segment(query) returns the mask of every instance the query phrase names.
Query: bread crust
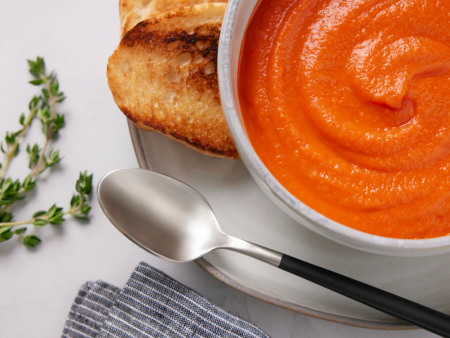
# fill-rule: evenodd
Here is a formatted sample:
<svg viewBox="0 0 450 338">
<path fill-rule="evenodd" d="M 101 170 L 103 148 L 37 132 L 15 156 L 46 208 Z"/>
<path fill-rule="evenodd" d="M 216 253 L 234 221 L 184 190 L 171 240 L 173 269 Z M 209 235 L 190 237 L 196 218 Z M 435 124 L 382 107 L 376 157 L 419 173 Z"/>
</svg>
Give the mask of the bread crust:
<svg viewBox="0 0 450 338">
<path fill-rule="evenodd" d="M 151 16 L 174 10 L 179 8 L 206 3 L 212 3 L 216 2 L 227 3 L 229 0 L 119 0 L 119 9 L 121 25 L 121 38 L 138 23 L 150 18 Z"/>
<path fill-rule="evenodd" d="M 109 59 L 107 70 L 108 82 L 115 101 L 124 114 L 140 129 L 156 131 L 175 139 L 200 152 L 211 156 L 235 159 L 239 158 L 221 108 L 217 77 L 217 54 L 221 25 L 226 5 L 222 3 L 211 3 L 187 7 L 155 16 L 138 24 L 124 36 L 119 46 Z"/>
</svg>

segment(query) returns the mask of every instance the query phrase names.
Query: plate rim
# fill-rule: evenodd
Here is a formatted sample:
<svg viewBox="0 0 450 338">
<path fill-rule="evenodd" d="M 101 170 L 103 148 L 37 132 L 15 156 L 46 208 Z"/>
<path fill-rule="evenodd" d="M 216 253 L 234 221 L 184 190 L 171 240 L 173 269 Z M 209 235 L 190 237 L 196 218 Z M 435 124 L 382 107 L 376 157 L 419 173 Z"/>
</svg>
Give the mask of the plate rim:
<svg viewBox="0 0 450 338">
<path fill-rule="evenodd" d="M 300 305 L 281 298 L 273 296 L 239 282 L 217 268 L 212 264 L 202 257 L 196 260 L 195 263 L 200 266 L 203 270 L 216 279 L 228 286 L 247 295 L 270 304 L 308 316 L 336 323 L 368 329 L 405 331 L 408 330 L 415 330 L 419 328 L 406 322 L 394 320 L 393 321 L 373 320 L 368 320 L 321 311 L 310 307 Z M 152 167 L 145 155 L 144 148 L 138 129 L 133 122 L 127 119 L 128 126 L 131 139 L 137 160 L 140 168 L 152 170 Z"/>
</svg>

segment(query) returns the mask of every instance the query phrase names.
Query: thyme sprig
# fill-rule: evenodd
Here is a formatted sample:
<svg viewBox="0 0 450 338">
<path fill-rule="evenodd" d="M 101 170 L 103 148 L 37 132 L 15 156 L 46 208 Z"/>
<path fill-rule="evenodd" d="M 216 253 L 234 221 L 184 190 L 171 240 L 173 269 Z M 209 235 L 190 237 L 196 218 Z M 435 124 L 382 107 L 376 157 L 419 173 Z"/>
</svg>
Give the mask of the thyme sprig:
<svg viewBox="0 0 450 338">
<path fill-rule="evenodd" d="M 6 154 L 7 158 L 5 165 L 0 164 L 0 179 L 4 176 L 13 158 L 18 155 L 19 151 L 19 144 L 24 135 L 26 131 L 30 126 L 39 108 L 41 98 L 36 96 L 30 101 L 29 106 L 30 113 L 27 118 L 23 112 L 20 117 L 19 122 L 22 127 L 19 131 L 15 132 L 7 132 L 5 138 L 5 148 L 2 141 L 0 148 L 3 153 Z"/>
<path fill-rule="evenodd" d="M 30 155 L 30 167 L 32 176 L 35 176 L 43 172 L 48 168 L 60 161 L 59 155 L 59 151 L 50 150 L 49 156 L 50 162 L 46 155 L 48 146 L 51 140 L 58 136 L 58 132 L 64 125 L 64 115 L 58 114 L 55 109 L 56 104 L 63 102 L 65 99 L 64 93 L 59 91 L 59 83 L 53 71 L 47 76 L 45 73 L 45 63 L 43 58 L 37 57 L 36 61 L 28 60 L 29 68 L 30 73 L 36 78 L 29 83 L 38 86 L 42 86 L 42 95 L 39 97 L 42 103 L 40 109 L 37 110 L 36 117 L 42 122 L 42 131 L 46 138 L 44 145 L 41 151 L 36 143 L 33 147 L 28 146 L 27 151 Z"/>
<path fill-rule="evenodd" d="M 75 185 L 77 193 L 73 195 L 70 204 L 70 208 L 66 211 L 54 204 L 46 211 L 39 211 L 33 214 L 32 218 L 26 221 L 14 222 L 10 219 L 5 222 L 0 223 L 0 242 L 8 240 L 15 234 L 22 237 L 24 245 L 30 247 L 34 247 L 40 243 L 41 241 L 36 235 L 26 236 L 22 234 L 28 229 L 23 227 L 13 231 L 11 228 L 28 224 L 34 225 L 35 228 L 42 228 L 49 224 L 58 225 L 62 224 L 65 220 L 64 216 L 71 215 L 78 219 L 84 220 L 88 220 L 87 215 L 91 208 L 87 202 L 87 200 L 92 190 L 92 186 L 93 174 L 89 175 L 86 171 L 81 173 Z M 17 180 L 15 183 L 18 189 Z"/>
<path fill-rule="evenodd" d="M 60 130 L 64 125 L 64 116 L 56 112 L 56 105 L 65 99 L 64 93 L 59 90 L 59 84 L 54 72 L 46 75 L 44 58 L 37 57 L 36 61 L 28 60 L 29 70 L 34 77 L 30 83 L 41 88 L 41 94 L 32 98 L 29 104 L 29 115 L 21 114 L 19 121 L 21 129 L 15 132 L 7 132 L 4 140 L 1 144 L 0 149 L 6 156 L 6 161 L 4 165 L 0 164 L 0 242 L 7 241 L 15 235 L 21 237 L 25 246 L 34 247 L 40 243 L 41 239 L 35 235 L 24 235 L 28 228 L 22 227 L 13 231 L 15 227 L 30 224 L 37 228 L 41 228 L 49 224 L 58 225 L 65 221 L 64 216 L 69 215 L 81 220 L 88 220 L 87 214 L 91 208 L 87 202 L 92 189 L 92 175 L 88 175 L 86 171 L 80 175 L 76 183 L 77 194 L 73 195 L 69 208 L 66 212 L 55 204 L 46 211 L 37 211 L 30 220 L 17 222 L 13 221 L 14 217 L 7 209 L 17 201 L 26 198 L 27 194 L 36 188 L 36 177 L 62 160 L 59 150 L 52 149 L 48 150 L 50 143 L 56 139 Z M 37 142 L 33 146 L 28 145 L 26 149 L 29 156 L 29 164 L 30 174 L 21 182 L 5 176 L 12 161 L 19 153 L 20 143 L 35 118 L 40 119 L 42 126 L 42 131 L 45 137 L 45 142 L 42 149 Z"/>
</svg>

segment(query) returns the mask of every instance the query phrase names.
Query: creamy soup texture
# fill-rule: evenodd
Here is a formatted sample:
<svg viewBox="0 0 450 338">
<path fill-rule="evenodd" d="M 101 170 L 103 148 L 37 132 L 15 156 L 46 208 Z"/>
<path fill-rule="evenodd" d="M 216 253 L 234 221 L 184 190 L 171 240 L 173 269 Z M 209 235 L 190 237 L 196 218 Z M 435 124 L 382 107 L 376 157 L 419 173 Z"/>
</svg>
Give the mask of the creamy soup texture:
<svg viewBox="0 0 450 338">
<path fill-rule="evenodd" d="M 262 0 L 249 23 L 242 46 L 238 85 L 240 105 L 246 129 L 255 151 L 277 180 L 301 201 L 326 216 L 349 227 L 380 236 L 409 239 L 437 237 L 450 234 L 450 0 Z"/>
</svg>

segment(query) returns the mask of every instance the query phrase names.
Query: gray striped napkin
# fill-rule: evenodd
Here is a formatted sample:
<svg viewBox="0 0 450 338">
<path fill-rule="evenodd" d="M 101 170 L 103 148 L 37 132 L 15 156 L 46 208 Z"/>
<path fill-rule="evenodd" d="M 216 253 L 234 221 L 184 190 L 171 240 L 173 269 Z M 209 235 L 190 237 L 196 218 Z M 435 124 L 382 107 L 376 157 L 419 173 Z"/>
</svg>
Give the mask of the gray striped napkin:
<svg viewBox="0 0 450 338">
<path fill-rule="evenodd" d="M 234 315 L 227 312 L 208 301 L 195 291 L 179 283 L 165 274 L 145 263 L 140 263 L 131 276 L 123 290 L 102 281 L 88 282 L 82 286 L 73 304 L 64 328 L 62 337 L 66 338 L 107 337 L 137 337 L 141 338 L 154 337 L 253 337 L 270 337 L 255 326 Z"/>
</svg>

